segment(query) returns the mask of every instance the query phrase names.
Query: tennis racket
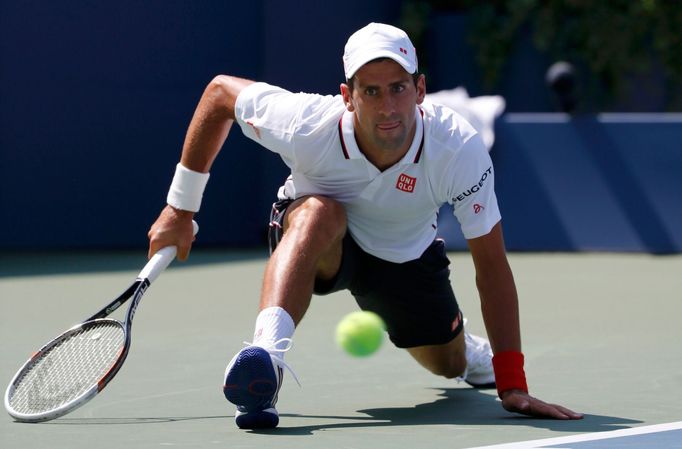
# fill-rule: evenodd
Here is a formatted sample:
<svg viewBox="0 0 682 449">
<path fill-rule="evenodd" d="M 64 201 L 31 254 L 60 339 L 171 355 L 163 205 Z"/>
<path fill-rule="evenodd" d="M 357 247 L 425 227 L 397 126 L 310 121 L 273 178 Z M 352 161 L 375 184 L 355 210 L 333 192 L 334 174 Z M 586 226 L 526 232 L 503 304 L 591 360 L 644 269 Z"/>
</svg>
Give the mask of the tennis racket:
<svg viewBox="0 0 682 449">
<path fill-rule="evenodd" d="M 176 246 L 169 246 L 158 251 L 143 268 L 134 282 L 119 296 L 83 322 L 69 329 L 40 348 L 18 371 L 7 388 L 4 400 L 5 408 L 14 419 L 25 422 L 37 422 L 51 420 L 67 414 L 89 401 L 105 388 L 122 367 L 131 346 L 131 330 L 133 318 L 142 297 L 150 285 L 175 258 L 177 250 Z M 132 298 L 124 323 L 106 317 Z M 198 225 L 193 221 L 194 235 L 198 230 Z"/>
</svg>

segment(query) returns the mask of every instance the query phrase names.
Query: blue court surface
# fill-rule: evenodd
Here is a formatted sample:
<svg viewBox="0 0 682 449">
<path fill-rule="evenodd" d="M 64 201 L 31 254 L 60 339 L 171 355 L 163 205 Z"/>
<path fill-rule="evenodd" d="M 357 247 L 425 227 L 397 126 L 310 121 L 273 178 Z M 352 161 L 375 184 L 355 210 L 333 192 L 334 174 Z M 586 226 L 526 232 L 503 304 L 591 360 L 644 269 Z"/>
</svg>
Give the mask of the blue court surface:
<svg viewBox="0 0 682 449">
<path fill-rule="evenodd" d="M 359 360 L 343 353 L 334 342 L 334 328 L 343 315 L 358 309 L 348 292 L 315 298 L 294 337 L 293 347 L 284 358 L 300 379 L 300 388 L 287 372 L 279 397 L 280 427 L 266 431 L 241 431 L 234 425 L 234 409 L 222 395 L 222 378 L 227 361 L 252 337 L 266 250 L 241 253 L 195 249 L 188 263 L 175 263 L 150 287 L 136 314 L 131 352 L 120 373 L 102 394 L 67 416 L 41 424 L 19 424 L 6 415 L 0 416 L 0 448 L 106 449 L 197 448 L 471 448 L 682 449 L 682 323 L 682 256 L 603 253 L 510 253 L 519 292 L 527 376 L 531 393 L 545 401 L 559 403 L 586 415 L 579 421 L 538 420 L 505 412 L 493 390 L 474 390 L 463 383 L 434 376 L 416 364 L 407 353 L 386 342 L 375 355 Z M 0 253 L 0 380 L 3 389 L 26 358 L 47 340 L 93 313 L 132 281 L 146 261 L 145 253 L 132 252 L 58 254 Z M 471 333 L 485 335 L 469 253 L 452 252 L 451 279 Z"/>
<path fill-rule="evenodd" d="M 638 427 L 633 429 L 621 430 L 599 433 L 593 433 L 580 435 L 514 443 L 486 446 L 472 449 L 549 449 L 553 448 L 578 449 L 603 449 L 628 448 L 632 449 L 649 448 L 682 448 L 682 422 Z"/>
</svg>

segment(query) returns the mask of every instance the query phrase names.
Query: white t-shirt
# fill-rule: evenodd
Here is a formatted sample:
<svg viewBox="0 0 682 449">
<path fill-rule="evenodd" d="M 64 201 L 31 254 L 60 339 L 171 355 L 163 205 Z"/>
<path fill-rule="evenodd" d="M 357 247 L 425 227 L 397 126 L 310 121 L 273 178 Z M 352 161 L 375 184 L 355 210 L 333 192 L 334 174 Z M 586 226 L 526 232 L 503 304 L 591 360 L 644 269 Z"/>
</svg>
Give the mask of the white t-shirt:
<svg viewBox="0 0 682 449">
<path fill-rule="evenodd" d="M 281 156 L 293 173 L 280 190 L 280 197 L 296 198 L 312 194 L 327 196 L 345 204 L 349 232 L 364 251 L 385 260 L 400 263 L 418 258 L 436 237 L 438 211 L 443 204 L 450 203 L 467 239 L 486 235 L 501 218 L 494 191 L 494 172 L 491 160 L 481 138 L 469 124 L 453 111 L 443 106 L 425 103 L 415 108 L 417 128 L 411 147 L 402 160 L 382 172 L 366 159 L 360 150 L 354 136 L 353 113 L 346 110 L 341 96 L 326 96 L 291 92 L 263 83 L 255 83 L 242 90 L 236 101 L 236 119 L 246 136 Z"/>
</svg>

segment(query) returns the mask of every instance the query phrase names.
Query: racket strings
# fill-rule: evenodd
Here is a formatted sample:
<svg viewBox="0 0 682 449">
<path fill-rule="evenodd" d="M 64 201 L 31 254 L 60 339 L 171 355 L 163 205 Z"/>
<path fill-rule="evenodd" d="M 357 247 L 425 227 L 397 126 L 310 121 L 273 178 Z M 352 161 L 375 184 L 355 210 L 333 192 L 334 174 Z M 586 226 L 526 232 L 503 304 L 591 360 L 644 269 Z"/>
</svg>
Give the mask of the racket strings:
<svg viewBox="0 0 682 449">
<path fill-rule="evenodd" d="M 125 334 L 123 327 L 116 321 L 108 320 L 89 324 L 69 334 L 63 339 L 40 355 L 17 382 L 14 393 L 10 400 L 10 405 L 17 413 L 36 414 L 56 409 L 78 398 L 92 388 L 111 368 L 118 358 L 124 346 Z"/>
</svg>

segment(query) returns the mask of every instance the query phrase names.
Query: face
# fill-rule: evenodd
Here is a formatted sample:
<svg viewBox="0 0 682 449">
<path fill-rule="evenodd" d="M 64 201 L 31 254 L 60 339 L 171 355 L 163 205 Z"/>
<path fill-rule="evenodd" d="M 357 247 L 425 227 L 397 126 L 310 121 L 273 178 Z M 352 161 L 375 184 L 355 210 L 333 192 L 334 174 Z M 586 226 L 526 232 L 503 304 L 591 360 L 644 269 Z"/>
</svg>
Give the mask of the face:
<svg viewBox="0 0 682 449">
<path fill-rule="evenodd" d="M 416 129 L 415 106 L 422 103 L 425 95 L 425 79 L 421 74 L 415 87 L 412 75 L 408 73 L 395 61 L 388 59 L 383 59 L 378 61 L 367 63 L 355 73 L 352 93 L 346 83 L 340 86 L 347 109 L 354 113 L 354 122 L 356 138 L 363 151 L 375 155 L 393 153 L 400 157 L 409 149 Z"/>
</svg>

